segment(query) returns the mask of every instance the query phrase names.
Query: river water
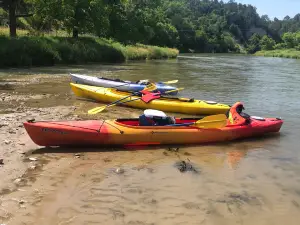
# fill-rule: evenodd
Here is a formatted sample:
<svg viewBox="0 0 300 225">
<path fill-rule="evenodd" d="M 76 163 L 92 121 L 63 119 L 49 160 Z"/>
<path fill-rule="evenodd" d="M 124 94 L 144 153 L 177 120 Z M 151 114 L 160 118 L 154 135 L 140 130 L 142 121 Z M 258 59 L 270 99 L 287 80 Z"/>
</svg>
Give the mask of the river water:
<svg viewBox="0 0 300 225">
<path fill-rule="evenodd" d="M 47 100 L 40 98 L 28 99 L 26 103 L 32 107 L 47 107 L 57 105 L 76 105 L 83 109 L 80 113 L 83 119 L 87 109 L 97 104 L 76 99 L 69 90 L 67 73 L 72 72 L 134 80 L 146 78 L 163 81 L 179 79 L 178 87 L 185 87 L 180 95 L 231 104 L 242 100 L 249 115 L 284 118 L 284 124 L 279 135 L 275 135 L 267 138 L 251 139 L 222 144 L 173 148 L 150 148 L 133 150 L 111 149 L 113 151 L 83 149 L 83 157 L 74 159 L 72 153 L 59 149 L 55 151 L 39 150 L 35 155 L 46 155 L 51 162 L 43 168 L 29 188 L 42 187 L 43 191 L 38 195 L 39 201 L 31 206 L 31 212 L 17 218 L 27 224 L 129 224 L 134 225 L 149 224 L 214 224 L 273 225 L 286 223 L 290 225 L 299 224 L 300 216 L 300 158 L 299 147 L 300 121 L 299 117 L 300 105 L 300 61 L 291 59 L 267 58 L 244 56 L 209 54 L 180 55 L 176 60 L 139 62 L 132 62 L 116 65 L 98 65 L 10 70 L 1 71 L 0 77 L 3 81 L 10 79 L 12 84 L 6 88 L 13 92 L 18 87 L 19 94 L 33 93 L 47 96 Z M 121 115 L 136 116 L 143 111 L 119 107 L 105 114 L 105 118 L 114 118 Z M 190 161 L 197 171 L 181 173 L 174 165 L 181 160 Z M 23 78 L 29 85 L 20 85 Z M 119 167 L 124 173 L 113 172 Z M 7 105 L 0 106 L 7 109 Z M 39 84 L 41 78 L 44 82 Z"/>
</svg>

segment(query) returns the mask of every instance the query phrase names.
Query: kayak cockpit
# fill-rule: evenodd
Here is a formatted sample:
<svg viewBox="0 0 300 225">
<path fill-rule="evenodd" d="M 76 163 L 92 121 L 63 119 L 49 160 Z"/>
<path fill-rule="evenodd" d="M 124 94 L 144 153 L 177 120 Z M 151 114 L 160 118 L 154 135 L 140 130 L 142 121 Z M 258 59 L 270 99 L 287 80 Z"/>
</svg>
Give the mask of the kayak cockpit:
<svg viewBox="0 0 300 225">
<path fill-rule="evenodd" d="M 203 118 L 177 118 L 169 116 L 168 116 L 163 112 L 158 110 L 146 109 L 143 114 L 138 117 L 140 118 L 130 119 L 117 119 L 116 122 L 129 126 L 171 126 L 176 124 L 178 125 L 179 124 L 192 123 Z"/>
<path fill-rule="evenodd" d="M 114 120 L 118 123 L 128 126 L 141 126 L 140 123 L 139 118 L 123 118 L 125 119 L 120 119 Z M 199 118 L 177 118 L 175 119 L 176 123 L 176 124 L 180 124 L 193 123 L 197 121 L 198 120 L 202 119 L 202 117 L 197 117 Z M 162 126 L 161 124 L 160 126 Z"/>
<path fill-rule="evenodd" d="M 115 121 L 123 125 L 140 127 L 147 126 L 174 126 L 172 127 L 179 126 L 193 126 L 197 123 L 206 119 L 206 120 L 210 117 L 190 118 L 177 118 L 167 115 L 163 112 L 158 110 L 146 109 L 143 114 L 138 117 L 140 118 L 132 119 L 118 119 Z M 228 112 L 225 118 L 221 119 L 219 117 L 217 121 L 214 117 L 214 119 L 209 119 L 212 121 L 201 122 L 207 124 L 209 123 L 217 127 L 220 125 L 217 122 L 225 121 L 224 125 L 228 127 L 235 126 L 240 126 L 247 125 L 251 124 L 253 120 L 260 121 L 265 121 L 265 119 L 263 118 L 253 116 L 253 117 L 243 112 L 244 108 L 242 103 L 238 102 L 232 106 Z M 222 115 L 217 115 L 220 116 Z"/>
</svg>

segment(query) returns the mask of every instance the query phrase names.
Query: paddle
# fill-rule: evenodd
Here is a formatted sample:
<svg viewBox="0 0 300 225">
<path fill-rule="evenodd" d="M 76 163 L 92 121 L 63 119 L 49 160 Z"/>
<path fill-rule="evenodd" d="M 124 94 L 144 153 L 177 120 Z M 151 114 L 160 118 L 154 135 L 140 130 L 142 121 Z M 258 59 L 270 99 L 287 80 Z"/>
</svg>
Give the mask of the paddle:
<svg viewBox="0 0 300 225">
<path fill-rule="evenodd" d="M 169 84 L 174 84 L 178 82 L 178 80 L 169 80 L 171 81 L 162 82 L 160 83 Z"/>
<path fill-rule="evenodd" d="M 156 83 L 170 84 L 173 84 L 178 83 L 178 80 L 169 80 L 171 81 L 159 82 Z M 150 79 L 145 79 L 148 80 Z"/>
<path fill-rule="evenodd" d="M 105 106 L 97 107 L 92 109 L 88 111 L 88 114 L 97 114 L 97 113 L 102 111 L 106 108 L 112 106 L 110 105 L 114 105 L 125 99 L 138 94 L 140 92 L 135 92 L 132 94 L 127 96 L 120 99 Z M 156 85 L 152 83 L 151 83 L 145 87 L 142 91 L 151 91 L 156 90 Z"/>
<path fill-rule="evenodd" d="M 226 126 L 227 124 L 227 118 L 225 114 L 219 114 L 217 115 L 207 116 L 195 122 L 191 123 L 174 124 L 168 125 L 166 126 L 195 126 L 199 128 L 221 128 Z"/>
<path fill-rule="evenodd" d="M 157 89 L 157 86 L 153 83 L 151 83 L 147 85 L 142 91 L 146 91 L 144 90 L 149 91 L 153 91 Z"/>
<path fill-rule="evenodd" d="M 134 93 L 134 94 L 123 98 L 119 100 L 109 104 L 108 105 L 94 108 L 88 111 L 88 114 L 96 114 L 103 111 L 104 110 L 109 107 L 116 106 L 114 105 L 121 104 L 137 100 L 141 99 L 142 97 L 137 98 L 129 100 L 124 102 L 119 102 L 122 100 L 128 97 L 130 97 L 134 95 L 136 95 L 136 93 Z M 178 89 L 167 91 L 168 93 L 171 92 L 183 90 L 185 88 L 178 88 Z M 160 94 L 159 92 L 158 94 Z"/>
</svg>

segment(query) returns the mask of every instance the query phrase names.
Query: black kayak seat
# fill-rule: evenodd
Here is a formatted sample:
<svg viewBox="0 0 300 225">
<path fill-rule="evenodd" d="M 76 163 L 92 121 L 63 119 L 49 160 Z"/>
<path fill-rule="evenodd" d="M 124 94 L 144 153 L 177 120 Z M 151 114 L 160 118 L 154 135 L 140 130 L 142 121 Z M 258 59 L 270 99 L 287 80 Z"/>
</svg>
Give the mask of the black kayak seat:
<svg viewBox="0 0 300 225">
<path fill-rule="evenodd" d="M 164 114 L 164 112 L 156 110 L 148 110 L 150 109 L 146 110 L 143 112 L 145 113 L 140 116 L 139 117 L 139 125 L 142 126 L 163 126 L 173 124 L 175 124 L 175 118 L 170 117 Z"/>
</svg>

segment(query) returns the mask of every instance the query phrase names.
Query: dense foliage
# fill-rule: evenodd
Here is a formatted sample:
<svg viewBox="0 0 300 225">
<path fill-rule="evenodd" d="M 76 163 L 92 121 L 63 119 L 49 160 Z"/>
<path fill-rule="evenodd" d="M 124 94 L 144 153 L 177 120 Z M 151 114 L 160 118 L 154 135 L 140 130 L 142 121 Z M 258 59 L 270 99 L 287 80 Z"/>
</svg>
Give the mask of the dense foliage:
<svg viewBox="0 0 300 225">
<path fill-rule="evenodd" d="M 264 37 L 260 39 L 260 45 L 259 45 L 257 50 L 256 55 L 265 56 L 278 57 L 293 58 L 300 59 L 300 32 L 294 32 L 296 33 L 289 32 L 282 34 L 282 42 L 275 44 L 274 40 L 265 36 Z"/>
<path fill-rule="evenodd" d="M 295 49 L 275 49 L 277 50 L 259 51 L 254 54 L 258 56 L 275 57 L 282 57 L 287 58 L 300 59 L 300 51 Z"/>
<path fill-rule="evenodd" d="M 17 17 L 17 26 L 31 30 L 31 34 L 40 34 L 47 31 L 62 30 L 69 32 L 74 37 L 87 33 L 101 37 L 114 39 L 125 44 L 133 44 L 138 43 L 179 48 L 181 51 L 200 52 L 236 52 L 243 51 L 243 45 L 248 52 L 253 53 L 259 50 L 271 50 L 277 47 L 285 47 L 293 48 L 299 46 L 296 42 L 289 39 L 295 39 L 290 32 L 297 32 L 300 28 L 300 13 L 293 18 L 286 17 L 282 20 L 277 19 L 271 20 L 267 15 L 259 16 L 254 6 L 236 3 L 232 0 L 226 2 L 215 0 L 0 0 L 3 10 L 0 10 L 0 23 L 3 25 L 8 23 L 8 5 L 15 4 L 17 13 L 21 10 L 33 15 L 29 17 Z"/>
<path fill-rule="evenodd" d="M 41 66 L 50 66 L 61 63 L 70 64 L 100 62 L 122 62 L 126 60 L 145 59 L 156 59 L 175 58 L 178 54 L 178 50 L 169 48 L 165 48 L 154 46 L 139 45 L 129 46 L 125 46 L 113 41 L 102 38 L 84 37 L 80 37 L 76 39 L 63 37 L 33 37 L 23 36 L 15 38 L 11 38 L 0 34 L 0 67 Z"/>
</svg>

